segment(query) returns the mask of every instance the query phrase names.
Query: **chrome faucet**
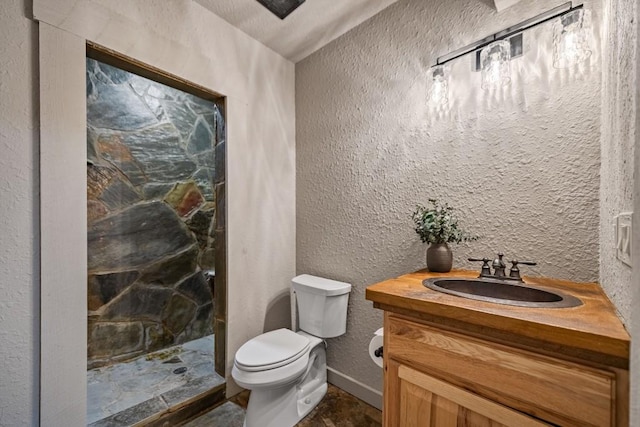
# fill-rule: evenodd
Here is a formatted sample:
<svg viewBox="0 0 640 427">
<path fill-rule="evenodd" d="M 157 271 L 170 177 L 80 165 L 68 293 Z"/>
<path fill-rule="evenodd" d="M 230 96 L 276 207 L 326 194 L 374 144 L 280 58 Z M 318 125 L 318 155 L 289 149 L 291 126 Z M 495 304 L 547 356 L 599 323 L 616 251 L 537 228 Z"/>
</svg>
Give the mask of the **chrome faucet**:
<svg viewBox="0 0 640 427">
<path fill-rule="evenodd" d="M 505 270 L 506 266 L 502 258 L 503 258 L 504 254 L 503 253 L 499 253 L 497 254 L 498 258 L 494 259 L 492 265 L 494 269 L 494 275 L 495 277 L 499 277 L 501 278 L 505 276 Z"/>
<path fill-rule="evenodd" d="M 527 265 L 536 266 L 536 262 L 514 260 L 509 262 L 512 264 L 508 278 L 505 273 L 506 266 L 503 260 L 504 253 L 498 253 L 496 259 L 494 259 L 490 267 L 489 265 L 490 259 L 486 258 L 468 258 L 469 261 L 474 262 L 483 262 L 479 278 L 492 278 L 502 280 L 514 280 L 522 282 L 523 281 L 520 275 L 520 271 L 517 265 Z M 494 272 L 492 275 L 491 268 L 493 266 Z"/>
</svg>

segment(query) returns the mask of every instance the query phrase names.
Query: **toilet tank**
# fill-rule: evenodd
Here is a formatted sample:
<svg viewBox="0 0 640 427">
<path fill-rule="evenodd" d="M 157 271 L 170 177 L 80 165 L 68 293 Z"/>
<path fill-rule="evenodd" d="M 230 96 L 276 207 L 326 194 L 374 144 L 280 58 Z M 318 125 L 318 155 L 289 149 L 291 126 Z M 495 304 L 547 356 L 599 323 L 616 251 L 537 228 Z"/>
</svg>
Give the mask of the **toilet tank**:
<svg viewBox="0 0 640 427">
<path fill-rule="evenodd" d="M 346 332 L 346 321 L 348 298 L 351 288 L 350 284 L 305 274 L 292 278 L 292 284 L 297 300 L 299 326 L 301 330 L 320 338 L 330 338 L 342 335 Z"/>
</svg>

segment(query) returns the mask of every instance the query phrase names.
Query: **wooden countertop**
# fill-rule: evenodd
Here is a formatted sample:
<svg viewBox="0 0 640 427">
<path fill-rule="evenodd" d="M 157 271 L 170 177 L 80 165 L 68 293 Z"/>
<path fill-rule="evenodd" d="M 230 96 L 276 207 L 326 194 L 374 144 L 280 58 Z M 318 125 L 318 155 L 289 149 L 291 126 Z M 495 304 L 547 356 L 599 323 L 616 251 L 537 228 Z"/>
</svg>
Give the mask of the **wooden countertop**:
<svg viewBox="0 0 640 427">
<path fill-rule="evenodd" d="M 543 289 L 558 290 L 579 298 L 584 305 L 570 308 L 533 308 L 504 305 L 468 299 L 431 290 L 422 284 L 423 279 L 438 277 L 454 277 L 477 278 L 478 272 L 474 271 L 454 270 L 448 273 L 431 273 L 425 269 L 369 286 L 366 290 L 366 299 L 374 302 L 374 307 L 457 328 L 471 328 L 476 335 L 487 335 L 509 342 L 515 340 L 529 346 L 535 346 L 554 354 L 562 353 L 572 358 L 578 358 L 594 362 L 608 364 L 628 370 L 630 345 L 630 337 L 616 313 L 615 308 L 597 283 L 580 283 L 548 278 L 524 277 L 525 283 Z"/>
</svg>

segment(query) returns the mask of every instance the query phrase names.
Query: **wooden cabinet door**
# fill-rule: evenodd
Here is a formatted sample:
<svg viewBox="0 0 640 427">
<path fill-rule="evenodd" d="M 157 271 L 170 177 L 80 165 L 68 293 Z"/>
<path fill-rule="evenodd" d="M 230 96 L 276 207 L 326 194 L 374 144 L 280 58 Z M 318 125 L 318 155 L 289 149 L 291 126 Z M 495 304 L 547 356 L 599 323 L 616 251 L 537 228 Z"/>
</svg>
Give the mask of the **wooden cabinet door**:
<svg viewBox="0 0 640 427">
<path fill-rule="evenodd" d="M 628 425 L 623 415 L 616 414 L 615 403 L 617 384 L 616 376 L 613 372 L 536 354 L 532 351 L 524 350 L 480 339 L 422 324 L 393 315 L 385 314 L 385 358 L 398 360 L 400 364 L 418 369 L 423 372 L 430 372 L 452 384 L 465 389 L 471 389 L 478 395 L 522 413 L 565 427 L 601 427 L 615 425 L 619 426 Z"/>
<path fill-rule="evenodd" d="M 392 416 L 400 427 L 538 427 L 551 425 L 499 404 L 401 364 L 398 368 L 399 385 L 399 401 L 398 414 Z"/>
</svg>

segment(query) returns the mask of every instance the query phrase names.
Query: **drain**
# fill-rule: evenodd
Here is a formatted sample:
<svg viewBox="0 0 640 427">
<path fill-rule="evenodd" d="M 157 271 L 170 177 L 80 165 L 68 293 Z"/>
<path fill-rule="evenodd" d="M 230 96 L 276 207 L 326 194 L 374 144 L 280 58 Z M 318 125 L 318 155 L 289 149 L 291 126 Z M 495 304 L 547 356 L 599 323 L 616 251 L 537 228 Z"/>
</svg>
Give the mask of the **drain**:
<svg viewBox="0 0 640 427">
<path fill-rule="evenodd" d="M 173 370 L 174 375 L 175 374 L 181 374 L 186 372 L 187 371 L 187 367 L 180 367 Z"/>
</svg>

